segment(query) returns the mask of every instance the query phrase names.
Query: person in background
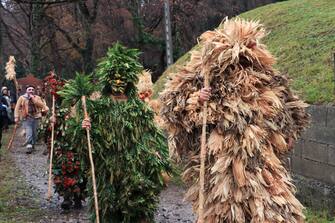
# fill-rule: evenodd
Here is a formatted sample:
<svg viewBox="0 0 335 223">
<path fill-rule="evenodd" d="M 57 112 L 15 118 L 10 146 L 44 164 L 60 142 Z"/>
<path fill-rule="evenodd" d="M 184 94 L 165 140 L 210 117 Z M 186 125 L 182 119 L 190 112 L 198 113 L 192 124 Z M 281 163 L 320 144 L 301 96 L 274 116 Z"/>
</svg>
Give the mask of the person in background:
<svg viewBox="0 0 335 223">
<path fill-rule="evenodd" d="M 2 141 L 2 139 L 3 125 L 5 121 L 6 119 L 7 121 L 7 109 L 6 105 L 3 104 L 3 98 L 0 94 L 0 162 L 1 160 L 2 151 L 1 153 Z"/>
<path fill-rule="evenodd" d="M 14 124 L 14 111 L 17 99 L 16 95 L 14 92 L 12 95 L 10 90 L 8 90 L 8 94 L 10 99 L 11 99 L 10 103 L 11 113 L 12 111 L 11 119 Z"/>
<path fill-rule="evenodd" d="M 1 100 L 2 106 L 6 106 L 7 118 L 4 118 L 3 123 L 3 127 L 6 131 L 8 128 L 9 124 L 11 124 L 13 120 L 12 117 L 11 103 L 11 99 L 9 95 L 9 91 L 7 87 L 5 86 L 4 85 L 1 89 Z"/>
<path fill-rule="evenodd" d="M 2 98 L 3 99 L 6 101 L 6 106 L 9 107 L 10 107 L 11 100 L 9 95 L 9 91 L 7 87 L 5 86 L 4 86 L 1 88 Z"/>
<path fill-rule="evenodd" d="M 39 95 L 35 95 L 35 87 L 29 84 L 26 89 L 26 93 L 24 95 L 20 96 L 15 107 L 14 115 L 15 119 L 15 123 L 19 122 L 21 117 L 23 121 L 24 126 L 26 135 L 26 142 L 27 154 L 33 153 L 32 152 L 37 139 L 37 129 L 39 120 L 42 116 L 42 111 L 48 111 L 49 109 L 43 101 Z"/>
</svg>

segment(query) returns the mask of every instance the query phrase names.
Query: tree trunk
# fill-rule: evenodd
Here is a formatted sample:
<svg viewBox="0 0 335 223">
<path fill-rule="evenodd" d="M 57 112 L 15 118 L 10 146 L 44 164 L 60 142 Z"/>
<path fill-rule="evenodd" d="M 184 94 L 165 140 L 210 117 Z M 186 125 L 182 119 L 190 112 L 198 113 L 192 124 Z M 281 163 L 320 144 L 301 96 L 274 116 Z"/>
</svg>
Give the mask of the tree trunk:
<svg viewBox="0 0 335 223">
<path fill-rule="evenodd" d="M 81 53 L 83 64 L 83 71 L 87 74 L 93 71 L 93 58 L 94 38 L 92 33 L 92 29 L 96 19 L 98 7 L 98 4 L 99 0 L 95 0 L 93 9 L 90 11 L 85 2 L 79 1 L 78 3 L 78 7 L 80 14 L 81 23 L 83 26 L 84 30 L 83 35 L 85 46 L 79 50 L 80 55 Z"/>
<path fill-rule="evenodd" d="M 85 49 L 83 49 L 81 54 L 83 59 L 83 69 L 86 74 L 88 74 L 93 71 L 93 60 L 92 62 L 93 47 L 94 41 L 92 37 L 88 37 L 86 40 L 86 44 Z"/>
<path fill-rule="evenodd" d="M 43 5 L 39 4 L 32 4 L 31 23 L 31 41 L 30 50 L 31 54 L 30 69 L 31 73 L 35 75 L 36 76 L 41 76 L 40 71 L 41 73 L 41 63 L 40 65 L 41 57 L 40 43 L 41 41 L 41 23 L 43 16 Z"/>
<path fill-rule="evenodd" d="M 0 24 L 0 71 L 3 71 L 4 67 L 3 64 L 5 63 L 3 53 L 4 49 L 3 51 L 3 29 L 2 31 L 3 27 L 1 23 Z M 0 82 L 1 84 L 3 80 L 2 79 L 2 75 L 1 77 Z M 1 14 L 0 16 L 2 16 Z"/>
<path fill-rule="evenodd" d="M 1 22 L 0 25 L 0 71 L 3 72 L 4 70 L 4 65 L 6 62 L 4 56 L 4 50 L 3 46 L 4 48 L 3 41 L 3 26 Z M 0 84 L 3 85 L 5 80 L 5 76 L 4 75 L 0 75 Z M 0 16 L 2 16 L 1 14 Z"/>
</svg>

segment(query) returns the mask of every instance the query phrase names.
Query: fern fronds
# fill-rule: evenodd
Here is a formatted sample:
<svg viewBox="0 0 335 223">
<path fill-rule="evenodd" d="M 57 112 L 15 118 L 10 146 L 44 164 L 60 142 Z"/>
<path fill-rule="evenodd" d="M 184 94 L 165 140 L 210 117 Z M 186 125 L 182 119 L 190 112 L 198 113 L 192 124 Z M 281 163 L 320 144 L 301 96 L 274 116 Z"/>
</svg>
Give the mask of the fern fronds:
<svg viewBox="0 0 335 223">
<path fill-rule="evenodd" d="M 72 106 L 78 102 L 81 98 L 83 96 L 90 96 L 95 90 L 95 86 L 92 82 L 92 78 L 91 75 L 86 75 L 78 73 L 76 73 L 76 75 L 74 79 L 70 80 L 66 83 L 61 91 L 57 92 L 63 99 L 63 102 L 64 106 Z"/>
</svg>

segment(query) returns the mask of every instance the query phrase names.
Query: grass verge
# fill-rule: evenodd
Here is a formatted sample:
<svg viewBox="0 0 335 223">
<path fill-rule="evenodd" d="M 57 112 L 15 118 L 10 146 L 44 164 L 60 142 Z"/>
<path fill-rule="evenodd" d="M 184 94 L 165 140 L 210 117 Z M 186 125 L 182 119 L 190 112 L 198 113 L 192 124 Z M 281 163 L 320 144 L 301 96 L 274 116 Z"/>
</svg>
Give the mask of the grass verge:
<svg viewBox="0 0 335 223">
<path fill-rule="evenodd" d="M 39 207 L 37 202 L 34 198 L 33 194 L 25 183 L 25 180 L 18 169 L 15 167 L 15 163 L 6 148 L 11 130 L 11 128 L 8 132 L 3 134 L 2 142 L 0 166 L 0 223 L 19 223 L 36 222 L 36 219 L 40 218 L 43 214 Z"/>
<path fill-rule="evenodd" d="M 329 213 L 326 211 L 315 211 L 309 208 L 308 207 L 305 211 L 306 221 L 308 223 L 335 223 L 335 219 L 334 216 L 329 216 Z"/>
</svg>

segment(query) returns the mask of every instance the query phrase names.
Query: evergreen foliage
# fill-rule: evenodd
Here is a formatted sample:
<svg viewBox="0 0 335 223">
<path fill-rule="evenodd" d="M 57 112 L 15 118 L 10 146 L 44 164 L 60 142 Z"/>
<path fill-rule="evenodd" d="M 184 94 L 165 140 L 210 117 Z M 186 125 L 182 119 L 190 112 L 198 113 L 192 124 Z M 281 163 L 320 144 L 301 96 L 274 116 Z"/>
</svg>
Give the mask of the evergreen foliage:
<svg viewBox="0 0 335 223">
<path fill-rule="evenodd" d="M 136 88 L 134 84 L 136 84 L 138 80 L 137 74 L 143 69 L 142 65 L 138 61 L 139 55 L 139 51 L 136 49 L 128 49 L 120 44 L 116 43 L 112 47 L 108 49 L 107 56 L 103 58 L 97 66 L 96 74 L 100 81 L 103 87 L 101 92 L 106 95 L 112 94 L 116 95 L 121 94 L 125 94 L 128 96 L 135 96 L 136 91 L 135 90 Z"/>
<path fill-rule="evenodd" d="M 80 100 L 82 96 L 90 96 L 94 91 L 96 87 L 92 83 L 92 79 L 91 75 L 87 75 L 76 73 L 76 75 L 74 79 L 67 82 L 64 86 L 62 90 L 57 92 L 59 95 L 63 97 L 62 103 L 66 108 L 75 104 Z"/>
<path fill-rule="evenodd" d="M 86 171 L 87 167 L 82 165 L 81 158 L 76 151 L 76 145 L 71 138 L 71 131 L 73 128 L 73 122 L 69 122 L 67 119 L 69 118 L 71 110 L 69 105 L 61 106 L 62 100 L 58 94 L 64 86 L 64 81 L 60 79 L 51 72 L 45 79 L 44 87 L 46 92 L 50 92 L 51 95 L 55 97 L 55 111 L 56 121 L 54 124 L 54 150 L 53 167 L 52 171 L 53 175 L 53 180 L 55 187 L 55 192 L 64 198 L 61 208 L 68 209 L 74 203 L 74 207 L 78 208 L 81 207 L 81 200 L 84 200 L 86 196 Z M 89 94 L 92 86 L 88 84 L 90 80 L 89 77 L 77 74 L 76 79 L 68 82 L 64 93 L 67 97 L 64 98 L 68 101 L 73 101 L 69 99 L 77 101 L 81 93 Z M 51 134 L 52 129 L 50 121 L 50 117 L 54 114 L 50 113 L 42 122 L 39 133 L 43 135 L 48 147 L 48 151 L 51 151 Z"/>
<path fill-rule="evenodd" d="M 89 106 L 92 110 L 90 111 L 92 122 L 92 134 L 94 153 L 94 160 L 97 176 L 97 186 L 99 201 L 99 205 L 102 217 L 102 222 L 138 222 L 144 219 L 148 220 L 149 222 L 153 221 L 154 215 L 159 199 L 159 194 L 163 187 L 163 179 L 161 173 L 164 171 L 170 172 L 171 169 L 168 160 L 168 154 L 167 143 L 162 132 L 157 129 L 153 121 L 153 113 L 146 104 L 142 103 L 138 98 L 131 99 L 126 102 L 115 103 L 112 99 L 106 97 L 96 102 L 89 101 L 95 106 Z M 87 154 L 87 148 L 83 131 L 78 129 L 77 136 L 73 137 L 79 146 L 79 154 Z M 93 194 L 90 177 L 88 188 L 89 194 Z M 94 208 L 93 195 L 90 206 L 94 217 Z M 87 155 L 84 165 L 89 166 L 89 161 Z M 75 138 L 81 137 L 84 141 L 78 142 Z M 79 122 L 77 126 L 81 126 Z"/>
<path fill-rule="evenodd" d="M 154 125 L 154 114 L 147 105 L 138 98 L 135 85 L 138 80 L 137 75 L 142 68 L 141 64 L 137 61 L 138 57 L 138 51 L 134 49 L 127 49 L 119 44 L 115 44 L 108 52 L 106 57 L 99 63 L 96 73 L 100 81 L 99 85 L 103 91 L 103 96 L 96 100 L 87 99 L 87 108 L 91 119 L 92 126 L 91 131 L 98 197 L 100 213 L 100 221 L 105 223 L 115 222 L 119 223 L 154 222 L 154 215 L 159 199 L 159 194 L 164 185 L 162 172 L 170 173 L 171 169 L 166 139 L 160 130 Z M 76 152 L 82 159 L 82 166 L 86 167 L 86 172 L 88 176 L 88 186 L 89 204 L 92 221 L 95 217 L 92 181 L 89 169 L 89 161 L 87 149 L 87 141 L 85 132 L 81 127 L 82 114 L 81 109 L 77 109 L 75 116 L 69 119 L 69 133 L 73 144 L 76 145 Z M 94 88 L 92 82 L 84 76 L 77 76 L 75 80 L 68 82 L 61 93 L 67 103 L 73 103 L 73 99 L 78 100 L 81 94 L 87 95 Z M 118 101 L 110 96 L 126 94 L 129 99 Z"/>
<path fill-rule="evenodd" d="M 86 167 L 81 166 L 81 160 L 77 153 L 69 132 L 72 130 L 71 126 L 72 122 L 67 122 L 66 118 L 69 113 L 69 109 L 65 108 L 59 108 L 56 113 L 57 121 L 55 125 L 55 155 L 53 168 L 54 182 L 55 186 L 55 190 L 59 195 L 64 197 L 64 199 L 75 200 L 81 200 L 85 199 L 86 193 L 86 180 L 85 173 Z"/>
</svg>

